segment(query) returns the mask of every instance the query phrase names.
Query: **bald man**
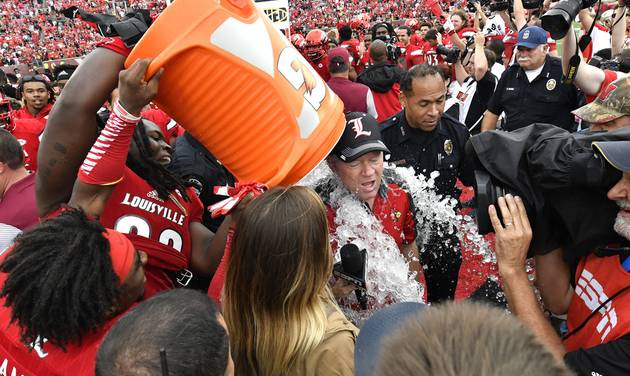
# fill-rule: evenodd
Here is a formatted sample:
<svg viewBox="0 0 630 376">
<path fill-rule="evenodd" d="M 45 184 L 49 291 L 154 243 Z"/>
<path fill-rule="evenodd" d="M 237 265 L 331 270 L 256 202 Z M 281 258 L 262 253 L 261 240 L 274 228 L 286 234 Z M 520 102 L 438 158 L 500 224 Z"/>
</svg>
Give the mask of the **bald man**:
<svg viewBox="0 0 630 376">
<path fill-rule="evenodd" d="M 377 39 L 372 42 L 369 49 L 369 53 L 372 60 L 373 64 L 365 70 L 358 76 L 357 81 L 369 87 L 372 92 L 378 116 L 377 120 L 379 124 L 402 110 L 399 97 L 400 95 L 400 81 L 405 71 L 397 65 L 393 64 L 389 61 L 387 52 L 388 46 L 382 41 Z"/>
</svg>

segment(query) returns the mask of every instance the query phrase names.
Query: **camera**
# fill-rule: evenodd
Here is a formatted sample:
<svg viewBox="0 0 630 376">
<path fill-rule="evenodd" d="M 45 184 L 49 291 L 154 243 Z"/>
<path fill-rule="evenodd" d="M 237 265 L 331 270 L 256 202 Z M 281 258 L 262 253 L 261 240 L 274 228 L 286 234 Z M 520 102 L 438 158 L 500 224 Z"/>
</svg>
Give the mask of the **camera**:
<svg viewBox="0 0 630 376">
<path fill-rule="evenodd" d="M 455 47 L 454 47 L 450 49 L 442 45 L 438 45 L 436 49 L 437 53 L 444 56 L 444 60 L 445 62 L 453 64 L 454 63 L 458 60 L 460 56 L 460 52 L 459 48 Z"/>
<path fill-rule="evenodd" d="M 520 196 L 520 194 L 515 190 L 505 186 L 499 181 L 487 172 L 482 170 L 475 170 L 474 173 L 475 180 L 473 189 L 474 188 L 476 195 L 476 202 L 479 209 L 477 212 L 477 222 L 480 235 L 481 234 L 486 234 L 493 231 L 493 227 L 487 209 L 491 204 L 498 208 L 498 198 L 510 194 L 514 196 Z M 531 207 L 529 207 L 528 213 L 531 211 Z M 526 208 L 529 206 L 526 202 Z"/>
<path fill-rule="evenodd" d="M 504 11 L 513 8 L 513 0 L 492 0 L 489 4 L 489 10 L 493 12 L 498 11 Z M 522 1 L 524 9 L 536 9 L 540 8 L 542 4 L 542 0 L 524 0 Z"/>
<path fill-rule="evenodd" d="M 581 9 L 589 8 L 595 4 L 598 0 L 560 0 L 556 6 L 545 13 L 541 18 L 541 24 L 542 28 L 549 32 L 552 38 L 556 40 L 564 37 L 569 30 L 573 21 Z"/>
<path fill-rule="evenodd" d="M 0 129 L 10 129 L 11 127 L 12 122 L 11 115 L 10 115 L 12 110 L 11 105 L 9 100 L 6 100 L 2 99 L 2 95 L 0 93 Z"/>
<path fill-rule="evenodd" d="M 395 62 L 401 57 L 402 51 L 400 47 L 396 46 L 397 38 L 394 36 L 386 35 L 388 36 L 378 36 L 375 38 L 382 41 L 386 44 L 388 60 Z"/>
<path fill-rule="evenodd" d="M 477 12 L 476 11 L 476 7 L 475 4 L 479 2 L 483 8 L 483 6 L 487 6 L 490 4 L 490 0 L 472 0 L 467 2 L 467 8 L 468 12 L 473 13 Z"/>
<path fill-rule="evenodd" d="M 592 142 L 597 141 L 630 139 L 630 129 L 581 134 L 573 134 L 549 124 L 536 123 L 512 132 L 486 132 L 471 137 L 465 148 L 466 158 L 474 169 L 475 213 L 480 235 L 494 231 L 488 212 L 489 205 L 495 205 L 500 220 L 502 216 L 497 203 L 499 197 L 509 194 L 521 197 L 531 224 L 533 235 L 529 255 L 543 254 L 559 247 L 564 247 L 567 255 L 580 257 L 599 245 L 617 242 L 620 238 L 613 229 L 614 219 L 619 209 L 615 202 L 608 199 L 606 193 L 621 179 L 621 172 L 612 166 L 592 148 Z"/>
<path fill-rule="evenodd" d="M 603 70 L 611 70 L 626 73 L 630 72 L 630 60 L 626 59 L 621 59 L 616 58 L 612 59 L 606 59 L 602 57 L 594 54 L 588 64 L 597 67 Z"/>
</svg>

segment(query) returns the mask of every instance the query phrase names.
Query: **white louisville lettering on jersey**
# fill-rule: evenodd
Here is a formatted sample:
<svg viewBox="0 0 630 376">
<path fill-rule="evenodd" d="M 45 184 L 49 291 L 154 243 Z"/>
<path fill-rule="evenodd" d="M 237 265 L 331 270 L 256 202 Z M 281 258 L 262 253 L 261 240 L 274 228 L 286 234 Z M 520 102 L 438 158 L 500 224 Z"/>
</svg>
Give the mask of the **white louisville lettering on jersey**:
<svg viewBox="0 0 630 376">
<path fill-rule="evenodd" d="M 19 373 L 14 366 L 9 366 L 9 360 L 5 357 L 0 364 L 0 376 L 23 376 L 23 374 Z M 9 369 L 11 369 L 11 372 L 8 372 Z"/>
<path fill-rule="evenodd" d="M 36 352 L 39 357 L 43 359 L 44 358 L 49 355 L 48 354 L 48 353 L 44 351 L 43 347 L 42 347 L 44 343 L 48 342 L 49 341 L 45 338 L 44 337 L 42 341 L 40 336 L 38 336 L 35 341 L 31 344 L 32 349 Z"/>
<path fill-rule="evenodd" d="M 221 24 L 212 34 L 210 40 L 212 44 L 232 54 L 271 76 L 274 77 L 274 58 L 271 40 L 262 18 L 258 18 L 253 24 L 244 23 L 234 18 L 230 17 Z"/>
<path fill-rule="evenodd" d="M 576 286 L 575 292 L 584 302 L 588 308 L 592 311 L 596 310 L 601 304 L 608 300 L 608 297 L 605 293 L 601 284 L 593 276 L 585 267 L 582 272 Z M 602 342 L 603 342 L 610 332 L 617 324 L 617 317 L 615 309 L 612 306 L 612 301 L 610 301 L 598 310 L 602 317 L 596 327 Z"/>
<path fill-rule="evenodd" d="M 138 208 L 152 214 L 156 214 L 178 225 L 183 225 L 185 217 L 184 215 L 167 207 L 144 198 L 126 193 L 121 203 L 123 205 L 132 206 L 130 207 Z"/>
</svg>

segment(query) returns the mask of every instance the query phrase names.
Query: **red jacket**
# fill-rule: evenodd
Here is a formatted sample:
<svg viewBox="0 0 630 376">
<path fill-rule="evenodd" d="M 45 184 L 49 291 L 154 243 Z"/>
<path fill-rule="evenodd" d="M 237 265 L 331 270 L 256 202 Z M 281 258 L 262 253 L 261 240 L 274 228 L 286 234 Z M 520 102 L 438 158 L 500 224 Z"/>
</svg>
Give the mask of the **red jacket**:
<svg viewBox="0 0 630 376">
<path fill-rule="evenodd" d="M 40 143 L 40 137 L 44 130 L 45 122 L 32 118 L 30 119 L 18 119 L 13 121 L 13 127 L 9 130 L 12 134 L 19 142 L 23 149 L 25 160 L 25 166 L 28 171 L 35 172 L 37 168 L 37 156 Z"/>
<path fill-rule="evenodd" d="M 630 285 L 630 272 L 624 270 L 618 256 L 599 257 L 592 254 L 581 260 L 579 264 L 575 275 L 576 281 L 574 293 L 568 309 L 567 322 L 569 334 L 585 321 L 587 317 L 595 311 L 606 301 L 622 289 Z M 565 338 L 564 344 L 568 352 L 580 349 L 587 349 L 595 346 L 613 341 L 626 335 L 630 334 L 630 289 L 621 293 L 599 309 L 598 313 L 586 321 L 585 326 L 572 335 Z"/>
</svg>

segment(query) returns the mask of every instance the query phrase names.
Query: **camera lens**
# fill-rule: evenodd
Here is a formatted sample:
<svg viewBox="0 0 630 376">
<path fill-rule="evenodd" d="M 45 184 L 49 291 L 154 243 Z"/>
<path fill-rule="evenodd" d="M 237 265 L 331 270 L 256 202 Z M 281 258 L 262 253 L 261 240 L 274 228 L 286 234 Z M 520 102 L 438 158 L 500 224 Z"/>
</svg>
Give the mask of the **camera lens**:
<svg viewBox="0 0 630 376">
<path fill-rule="evenodd" d="M 564 37 L 569 30 L 572 22 L 575 18 L 581 8 L 581 2 L 576 0 L 563 0 L 558 3 L 558 5 L 546 12 L 541 18 L 542 28 L 549 32 L 551 36 L 551 38 L 556 40 Z"/>
</svg>

